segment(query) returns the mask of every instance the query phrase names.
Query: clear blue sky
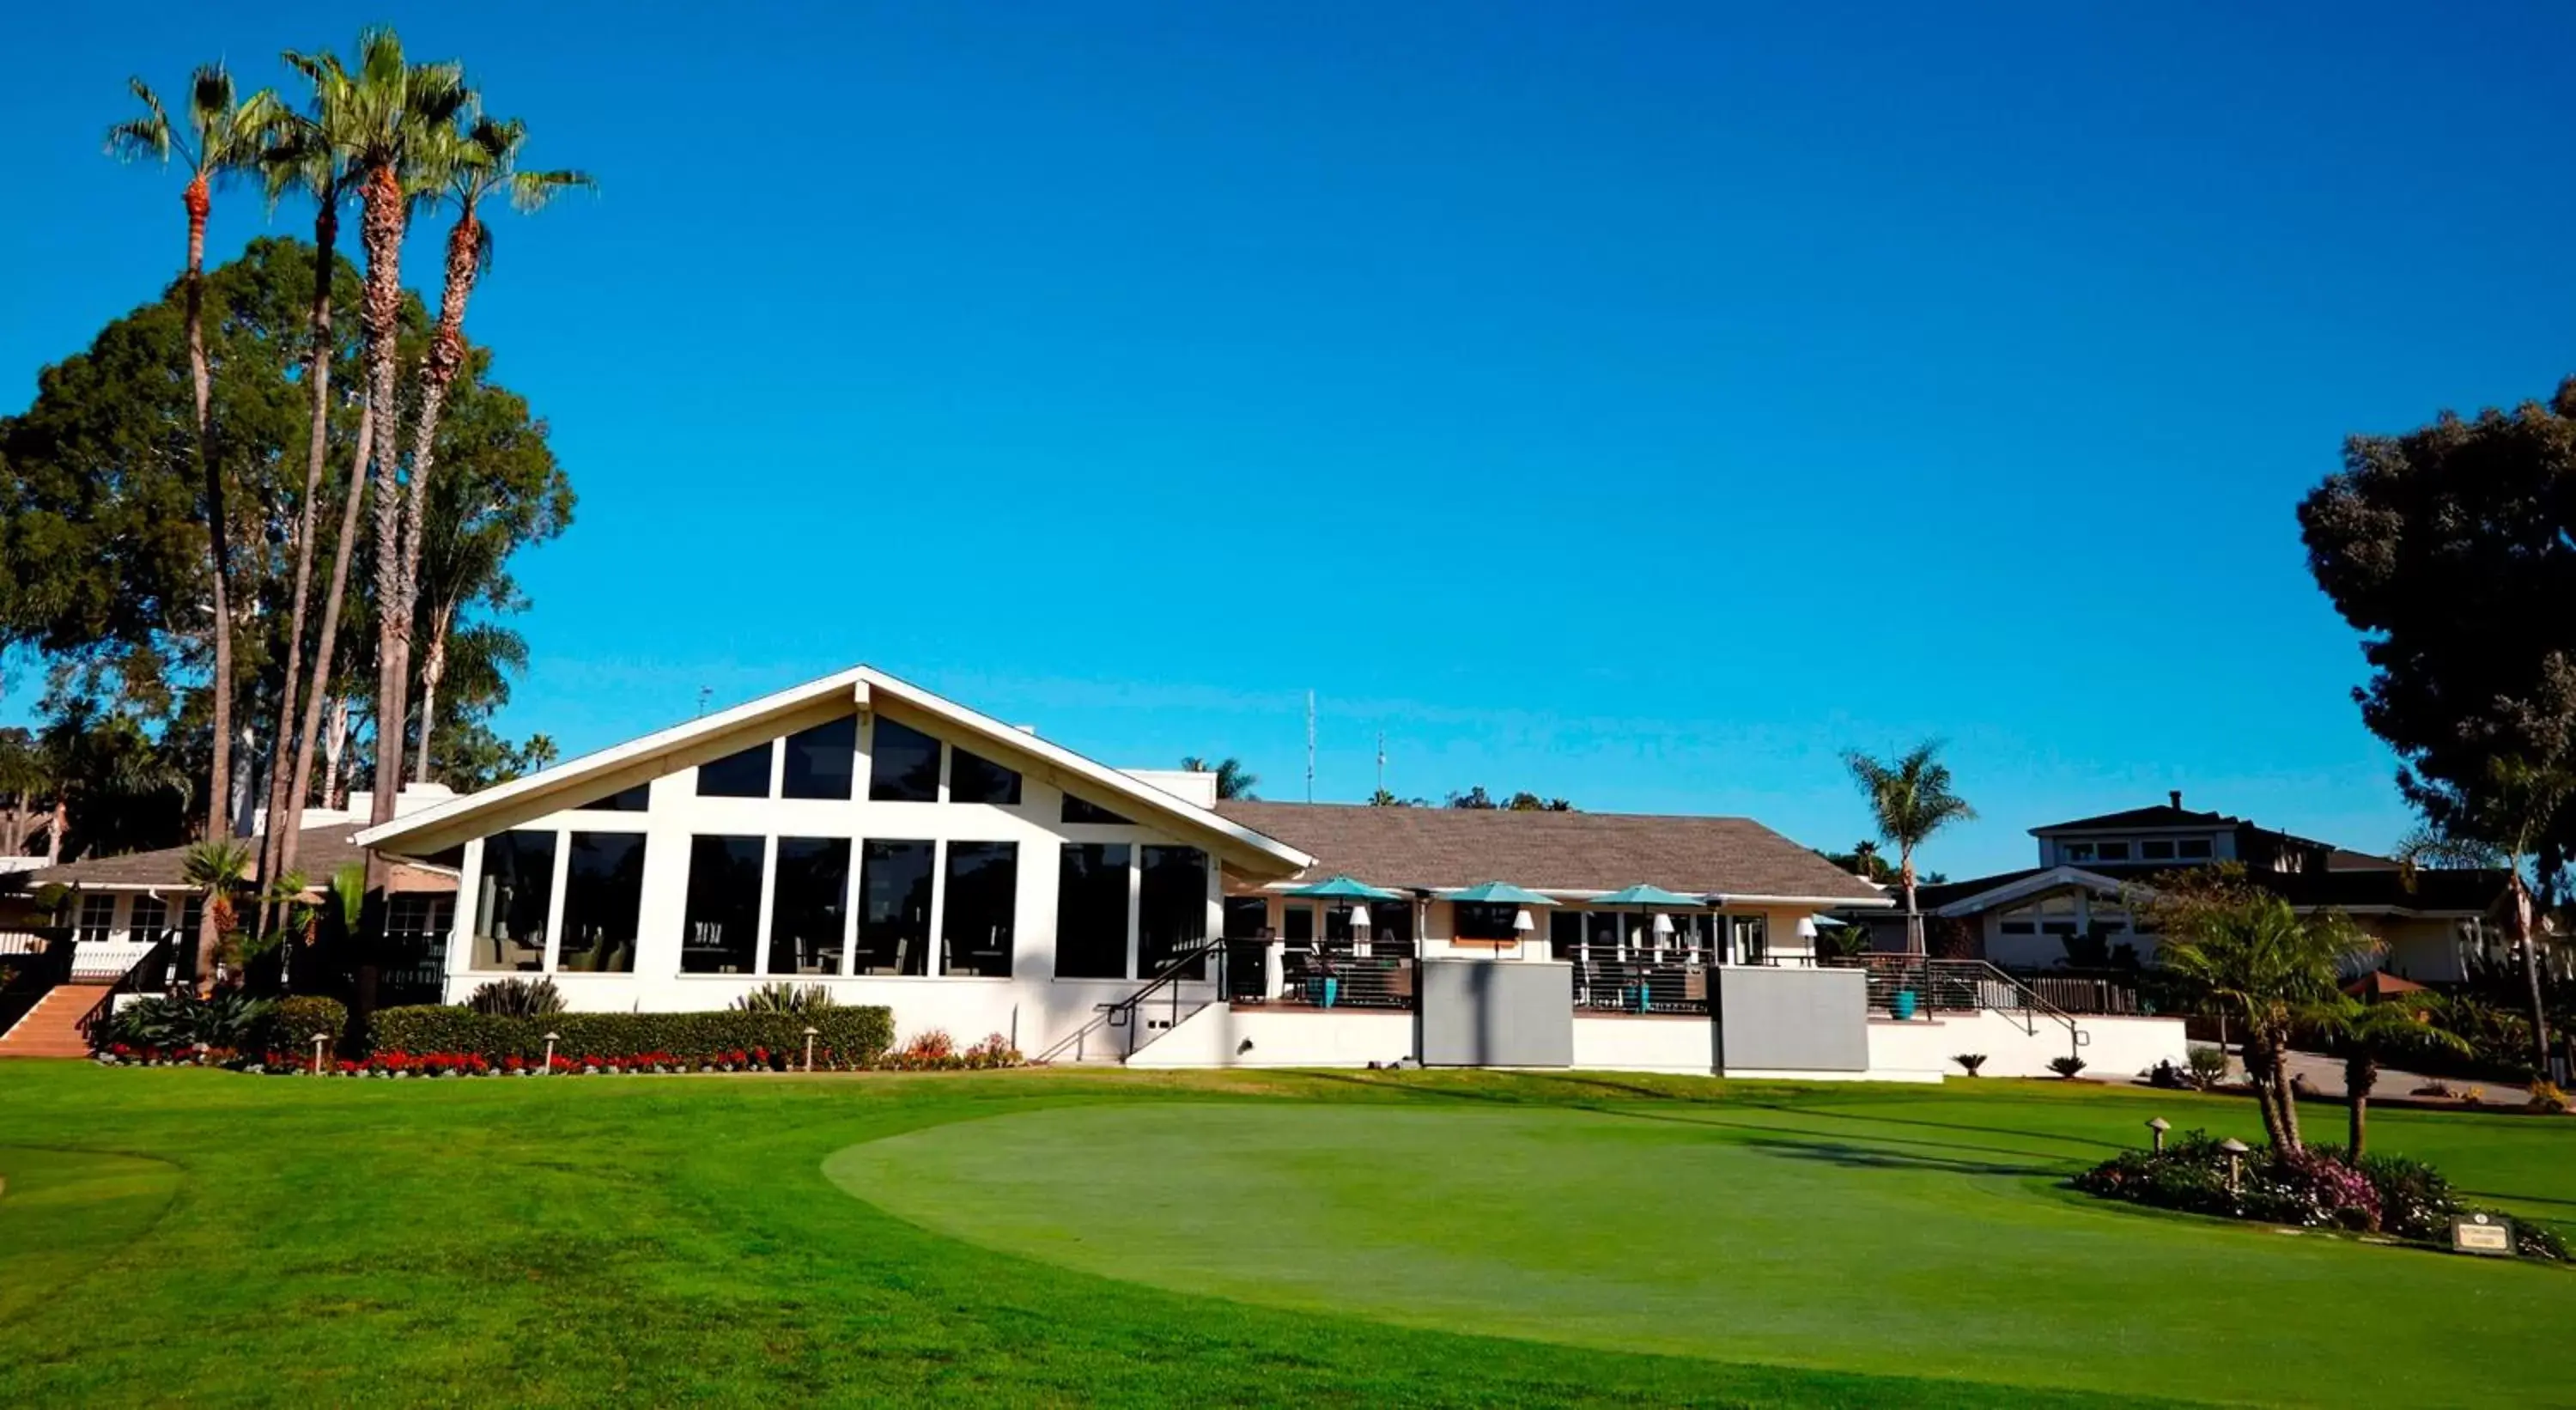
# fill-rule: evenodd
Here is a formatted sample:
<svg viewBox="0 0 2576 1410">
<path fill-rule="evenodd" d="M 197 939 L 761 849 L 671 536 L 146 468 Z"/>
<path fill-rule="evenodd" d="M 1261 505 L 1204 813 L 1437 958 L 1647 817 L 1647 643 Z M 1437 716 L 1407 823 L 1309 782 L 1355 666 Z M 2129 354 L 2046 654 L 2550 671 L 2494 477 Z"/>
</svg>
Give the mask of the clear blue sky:
<svg viewBox="0 0 2576 1410">
<path fill-rule="evenodd" d="M 1302 796 L 1304 691 L 1320 699 L 1318 798 L 1364 798 L 1381 729 L 1397 792 L 1532 788 L 1591 808 L 1748 813 L 1814 845 L 1848 845 L 1865 821 L 1835 755 L 1941 735 L 1983 823 L 1935 844 L 1926 863 L 1958 874 L 2026 864 L 2029 825 L 2164 795 L 2367 847 L 2405 829 L 2387 755 L 2357 723 L 2357 644 L 2307 578 L 2291 508 L 2353 432 L 2545 391 L 2572 366 L 2576 12 L 2557 6 L 2102 7 L 1300 4 L 517 8 L 502 22 L 450 6 L 388 6 L 418 56 L 464 58 L 496 109 L 530 121 L 532 159 L 593 169 L 605 192 L 507 225 L 468 328 L 549 420 L 582 502 L 574 531 L 524 562 L 534 668 L 500 725 L 585 751 L 724 702 L 867 659 L 1117 764 L 1240 754 L 1275 798 Z M 336 6 L 30 8 L 12 23 L 0 140 L 18 194 L 0 228 L 0 408 L 171 274 L 181 251 L 175 184 L 98 154 L 130 71 L 167 85 L 215 55 L 268 82 L 280 47 L 349 47 L 358 15 Z M 255 199 L 230 198 L 214 216 L 218 256 L 266 227 Z M 38 682 L 18 672 L 0 714 L 23 715 Z M 421 231 L 408 268 L 431 278 L 435 230 Z"/>
</svg>

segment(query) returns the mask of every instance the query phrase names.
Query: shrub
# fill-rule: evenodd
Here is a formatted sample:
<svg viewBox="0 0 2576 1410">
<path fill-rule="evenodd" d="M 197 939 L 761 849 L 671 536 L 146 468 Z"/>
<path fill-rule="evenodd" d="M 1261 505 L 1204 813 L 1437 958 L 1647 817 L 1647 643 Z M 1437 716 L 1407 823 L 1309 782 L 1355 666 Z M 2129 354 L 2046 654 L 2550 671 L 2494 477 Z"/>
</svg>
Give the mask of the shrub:
<svg viewBox="0 0 2576 1410">
<path fill-rule="evenodd" d="M 799 1014 L 727 1010 L 675 1013 L 559 1013 L 542 1016 L 489 1015 L 458 1006 L 415 1006 L 382 1010 L 374 1016 L 372 1049 L 377 1054 L 475 1054 L 499 1065 L 514 1057 L 525 1063 L 543 1063 L 547 1032 L 557 1033 L 556 1054 L 574 1061 L 589 1055 L 622 1059 L 636 1054 L 671 1053 L 690 1067 L 716 1055 L 744 1054 L 742 1066 L 756 1049 L 766 1054 L 765 1065 L 782 1068 L 801 1065 L 806 1027 L 816 1027 L 816 1064 L 850 1068 L 872 1064 L 891 1043 L 891 1011 L 881 1006 L 837 1006 Z"/>
<path fill-rule="evenodd" d="M 290 996 L 275 1001 L 266 1033 L 262 1037 L 262 1046 L 309 1055 L 314 1033 L 329 1034 L 326 1051 L 336 1051 L 346 1042 L 348 1018 L 346 1007 L 335 999 L 317 996 Z"/>
<path fill-rule="evenodd" d="M 227 989 L 203 999 L 192 997 L 147 997 L 125 1005 L 91 1033 L 94 1048 L 120 1043 L 133 1047 L 167 1050 L 203 1047 L 232 1050 L 260 1048 L 267 1036 L 273 1005 L 268 1001 L 252 999 L 240 991 Z"/>
<path fill-rule="evenodd" d="M 2530 1084 L 2528 1106 L 2535 1112 L 2564 1113 L 2570 1109 L 2570 1100 L 2567 1094 L 2555 1084 L 2545 1080 L 2537 1080 Z"/>
<path fill-rule="evenodd" d="M 780 981 L 766 984 L 735 1000 L 731 1008 L 748 1012 L 802 1014 L 835 1007 L 835 999 L 822 984 L 800 986 L 790 982 Z"/>
<path fill-rule="evenodd" d="M 563 1012 L 564 1004 L 559 991 L 550 979 L 529 980 L 510 978 L 484 983 L 469 998 L 467 1007 L 478 1014 L 517 1017 L 537 1017 Z"/>
<path fill-rule="evenodd" d="M 991 1034 L 970 1048 L 959 1051 L 946 1031 L 933 1029 L 921 1033 L 901 1049 L 886 1053 L 877 1065 L 893 1070 L 956 1070 L 1001 1068 L 1019 1066 L 1026 1060 L 1001 1033 Z"/>
<path fill-rule="evenodd" d="M 2071 1080 L 2089 1065 L 2083 1059 L 2072 1055 L 2053 1059 L 2048 1064 L 2049 1068 L 2061 1078 Z"/>
<path fill-rule="evenodd" d="M 2187 1046 L 2187 1064 L 2194 1084 L 2205 1091 L 2225 1081 L 2230 1072 L 2230 1062 L 2223 1048 L 2215 1045 L 2200 1044 Z"/>
<path fill-rule="evenodd" d="M 1979 1075 L 1979 1070 L 1988 1059 L 1988 1055 L 1977 1053 L 1966 1053 L 1953 1056 L 1952 1061 L 1964 1069 L 1967 1075 L 1972 1078 Z"/>
</svg>

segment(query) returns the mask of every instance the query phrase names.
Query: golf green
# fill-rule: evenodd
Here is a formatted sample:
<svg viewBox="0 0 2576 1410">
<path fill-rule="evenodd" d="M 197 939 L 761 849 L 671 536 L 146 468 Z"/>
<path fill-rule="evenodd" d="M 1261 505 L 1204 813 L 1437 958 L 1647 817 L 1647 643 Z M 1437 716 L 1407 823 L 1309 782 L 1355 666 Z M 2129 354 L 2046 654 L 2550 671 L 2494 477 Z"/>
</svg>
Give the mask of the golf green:
<svg viewBox="0 0 2576 1410">
<path fill-rule="evenodd" d="M 2071 1195 L 2059 1183 L 2098 1147 L 2060 1134 L 1912 1121 L 1925 1107 L 1610 1109 L 1164 1102 L 1054 1107 L 921 1129 L 837 1151 L 824 1172 L 845 1190 L 937 1233 L 1078 1270 L 1188 1293 L 1449 1330 L 1761 1363 L 2192 1399 L 2393 1404 L 2531 1403 L 2565 1396 L 2549 1353 L 2576 1304 L 2576 1279 L 2565 1272 L 2140 1211 Z"/>
</svg>

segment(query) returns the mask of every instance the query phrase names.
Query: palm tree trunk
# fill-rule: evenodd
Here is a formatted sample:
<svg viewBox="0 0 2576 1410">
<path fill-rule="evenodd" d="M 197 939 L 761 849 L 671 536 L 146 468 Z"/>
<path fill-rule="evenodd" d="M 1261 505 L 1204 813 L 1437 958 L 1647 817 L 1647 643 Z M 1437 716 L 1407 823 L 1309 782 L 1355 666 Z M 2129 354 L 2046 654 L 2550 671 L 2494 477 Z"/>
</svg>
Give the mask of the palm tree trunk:
<svg viewBox="0 0 2576 1410">
<path fill-rule="evenodd" d="M 2543 1078 L 2549 1075 L 2549 1046 L 2546 1008 L 2539 956 L 2539 941 L 2534 898 L 2524 882 L 2516 859 L 2511 886 L 2517 936 L 2519 940 L 2530 1009 L 2534 1073 Z"/>
<path fill-rule="evenodd" d="M 61 860 L 68 819 L 67 796 L 59 783 L 55 790 L 47 841 L 46 862 L 48 866 L 58 865 Z"/>
<path fill-rule="evenodd" d="M 2349 1107 L 2347 1153 L 2350 1161 L 2357 1163 L 2366 1154 L 2367 1121 L 2367 1104 L 2377 1076 L 2376 1061 L 2367 1055 L 2356 1054 L 2347 1059 L 2345 1072 Z"/>
<path fill-rule="evenodd" d="M 2298 1120 L 2295 1090 L 2286 1062 L 2289 1046 L 2285 1035 L 2273 1034 L 2266 1038 L 2271 1050 L 2272 1069 L 2279 1102 L 2282 1128 L 2286 1140 L 2284 1149 L 2294 1153 L 2303 1151 L 2303 1139 Z"/>
<path fill-rule="evenodd" d="M 466 349 L 460 327 L 478 274 L 479 222 L 470 204 L 449 231 L 439 320 L 425 359 L 411 455 L 411 475 L 404 505 L 401 573 L 406 587 L 404 601 L 407 609 L 416 605 L 423 542 L 426 494 L 435 465 L 436 438 L 445 401 L 464 362 Z M 428 777 L 428 743 L 433 725 L 434 694 L 444 665 L 444 626 L 432 623 L 432 638 L 426 645 L 418 740 L 418 777 L 425 783 Z M 399 705 L 389 714 L 380 708 L 379 719 L 392 718 L 398 723 L 405 717 Z"/>
<path fill-rule="evenodd" d="M 316 262 L 314 294 L 307 322 L 312 345 L 307 371 L 310 422 L 307 475 L 296 540 L 296 558 L 288 643 L 265 813 L 266 821 L 258 875 L 261 883 L 260 931 L 265 934 L 273 918 L 267 882 L 284 871 L 286 795 L 291 744 L 299 711 L 300 670 L 312 573 L 316 517 L 328 447 L 332 312 L 331 301 L 337 221 L 336 203 L 327 197 L 319 203 L 315 221 Z"/>
<path fill-rule="evenodd" d="M 366 489 L 366 473 L 374 437 L 374 408 L 371 400 L 362 407 L 355 451 L 315 647 L 315 662 L 298 734 L 278 871 L 293 870 L 300 845 L 301 822 L 310 784 L 317 736 L 326 700 L 331 697 L 336 636 Z M 331 753 L 331 776 L 336 779 L 339 753 L 336 743 Z"/>
<path fill-rule="evenodd" d="M 206 830 L 208 838 L 228 835 L 229 772 L 233 679 L 229 584 L 229 551 L 222 477 L 210 443 L 210 370 L 203 337 L 203 243 L 210 203 L 206 176 L 200 172 L 182 193 L 188 217 L 187 271 L 185 282 L 185 323 L 194 405 L 195 447 L 204 486 L 211 565 L 211 747 Z"/>
<path fill-rule="evenodd" d="M 424 649 L 415 777 L 417 782 L 425 784 L 430 781 L 430 746 L 439 686 L 442 682 L 447 650 L 447 634 L 453 622 L 454 609 L 446 606 L 433 613 Z"/>
<path fill-rule="evenodd" d="M 1906 935 L 1907 953 L 1914 955 L 1926 955 L 1927 946 L 1917 902 L 1917 874 L 1913 860 L 1913 847 L 1909 843 L 1901 849 L 1901 869 L 1900 880 L 1904 895 L 1906 911 Z"/>
<path fill-rule="evenodd" d="M 404 701 L 407 690 L 412 607 L 401 572 L 402 498 L 397 408 L 397 340 L 400 299 L 399 257 L 405 222 L 404 195 L 395 171 L 380 166 L 370 174 L 364 188 L 362 231 L 367 254 L 364 306 L 371 400 L 386 428 L 374 447 L 377 601 L 379 628 L 377 759 L 370 822 L 391 820 L 402 774 Z M 370 854 L 371 884 L 381 884 L 382 867 Z"/>
<path fill-rule="evenodd" d="M 326 756 L 325 807 L 335 811 L 342 807 L 348 792 L 346 775 L 343 764 L 349 730 L 349 704 L 346 699 L 335 695 L 330 702 L 328 730 L 324 747 Z"/>
</svg>

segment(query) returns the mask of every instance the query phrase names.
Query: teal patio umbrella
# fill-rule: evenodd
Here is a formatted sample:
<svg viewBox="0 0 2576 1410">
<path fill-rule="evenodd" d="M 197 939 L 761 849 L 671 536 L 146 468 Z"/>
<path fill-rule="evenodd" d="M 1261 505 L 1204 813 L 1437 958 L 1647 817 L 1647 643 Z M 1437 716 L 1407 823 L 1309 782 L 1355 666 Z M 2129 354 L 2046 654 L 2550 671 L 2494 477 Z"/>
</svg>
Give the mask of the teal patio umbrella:
<svg viewBox="0 0 2576 1410">
<path fill-rule="evenodd" d="M 1338 874 L 1327 880 L 1292 889 L 1284 893 L 1287 897 L 1359 900 L 1390 901 L 1403 899 L 1398 892 L 1365 884 L 1343 874 Z"/>
<path fill-rule="evenodd" d="M 1467 888 L 1438 892 L 1438 898 L 1452 902 L 1507 904 L 1522 906 L 1553 906 L 1558 903 L 1543 895 L 1500 881 L 1491 881 Z"/>
<path fill-rule="evenodd" d="M 1634 909 L 1643 912 L 1678 909 L 1691 910 L 1706 909 L 1708 904 L 1704 897 L 1685 895 L 1645 883 L 1638 883 L 1590 900 L 1588 904 L 1619 910 Z M 1670 933 L 1670 923 L 1658 916 L 1655 923 L 1663 933 L 1639 948 L 1651 959 L 1654 953 L 1663 949 L 1662 938 Z M 1641 1012 L 1651 1005 L 1651 981 L 1640 979 L 1634 991 L 1636 1005 Z M 1627 939 L 1623 934 L 1621 941 L 1624 955 Z"/>
</svg>

